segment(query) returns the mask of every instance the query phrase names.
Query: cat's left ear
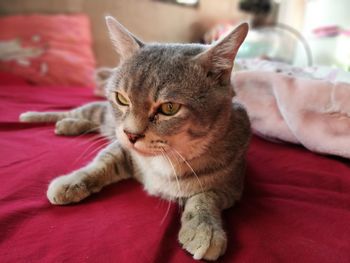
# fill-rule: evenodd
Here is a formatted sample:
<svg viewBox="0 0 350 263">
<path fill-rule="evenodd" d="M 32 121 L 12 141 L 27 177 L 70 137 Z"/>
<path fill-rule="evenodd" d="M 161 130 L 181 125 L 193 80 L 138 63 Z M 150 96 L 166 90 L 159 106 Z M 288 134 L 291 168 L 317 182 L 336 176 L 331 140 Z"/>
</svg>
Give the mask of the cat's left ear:
<svg viewBox="0 0 350 263">
<path fill-rule="evenodd" d="M 204 67 L 207 72 L 207 76 L 209 76 L 220 80 L 229 83 L 232 70 L 235 58 L 239 48 L 243 42 L 247 35 L 249 27 L 247 23 L 242 23 L 223 38 L 203 52 L 196 57 L 197 61 Z"/>
<path fill-rule="evenodd" d="M 145 45 L 144 44 L 143 42 L 137 38 L 131 33 L 121 24 L 115 19 L 111 16 L 106 16 L 105 18 L 109 33 L 113 44 L 118 54 L 120 55 L 121 61 L 125 60 L 130 57 L 141 48 Z"/>
</svg>

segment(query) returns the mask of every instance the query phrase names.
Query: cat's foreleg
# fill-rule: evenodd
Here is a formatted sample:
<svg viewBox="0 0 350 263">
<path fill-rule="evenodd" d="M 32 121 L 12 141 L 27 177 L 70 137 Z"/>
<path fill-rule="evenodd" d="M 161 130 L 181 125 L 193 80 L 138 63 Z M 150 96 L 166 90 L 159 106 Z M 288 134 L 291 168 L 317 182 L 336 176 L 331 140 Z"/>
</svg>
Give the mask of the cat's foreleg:
<svg viewBox="0 0 350 263">
<path fill-rule="evenodd" d="M 56 123 L 55 133 L 59 135 L 78 135 L 83 133 L 94 132 L 98 132 L 100 127 L 104 120 L 107 108 L 107 102 L 92 102 L 71 110 L 70 111 L 54 112 L 38 112 L 32 111 L 26 112 L 21 114 L 19 118 L 21 122 L 52 122 Z"/>
<path fill-rule="evenodd" d="M 182 225 L 179 234 L 179 240 L 183 247 L 185 249 L 192 254 L 195 259 L 216 260 L 219 256 L 223 255 L 226 249 L 227 239 L 226 234 L 223 229 L 221 215 L 222 210 L 230 207 L 233 203 L 233 199 L 231 195 L 224 192 L 210 191 L 208 192 L 204 192 L 193 196 L 186 200 L 184 209 L 181 220 Z"/>
<path fill-rule="evenodd" d="M 91 194 L 99 191 L 106 185 L 131 177 L 132 170 L 130 166 L 129 158 L 124 150 L 120 146 L 118 142 L 114 142 L 101 151 L 90 164 L 67 175 L 65 175 L 55 178 L 50 184 L 47 191 L 47 197 L 52 204 L 61 205 L 78 202 L 85 198 Z"/>
</svg>

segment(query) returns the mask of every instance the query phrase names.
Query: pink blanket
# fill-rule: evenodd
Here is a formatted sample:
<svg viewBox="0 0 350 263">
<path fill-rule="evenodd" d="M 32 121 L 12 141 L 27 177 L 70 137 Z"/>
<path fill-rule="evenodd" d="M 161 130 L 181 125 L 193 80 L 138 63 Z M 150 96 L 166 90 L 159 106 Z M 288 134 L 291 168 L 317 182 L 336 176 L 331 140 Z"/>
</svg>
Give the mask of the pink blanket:
<svg viewBox="0 0 350 263">
<path fill-rule="evenodd" d="M 270 71 L 255 71 L 244 71 L 236 72 L 233 78 L 233 83 L 235 91 L 237 95 L 235 99 L 246 107 L 251 121 L 253 130 L 256 134 L 266 138 L 301 144 L 310 150 L 315 152 L 340 156 L 350 158 L 350 84 L 338 82 L 332 82 L 325 80 L 319 80 L 302 77 L 291 76 Z"/>
</svg>

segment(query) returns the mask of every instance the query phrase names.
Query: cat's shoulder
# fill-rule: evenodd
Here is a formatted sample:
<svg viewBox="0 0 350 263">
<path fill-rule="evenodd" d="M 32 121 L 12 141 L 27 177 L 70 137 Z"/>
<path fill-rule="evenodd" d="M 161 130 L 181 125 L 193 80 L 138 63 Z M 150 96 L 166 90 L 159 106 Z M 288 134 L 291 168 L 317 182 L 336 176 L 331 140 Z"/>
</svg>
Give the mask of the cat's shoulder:
<svg viewBox="0 0 350 263">
<path fill-rule="evenodd" d="M 237 119 L 242 122 L 248 122 L 249 124 L 249 119 L 247 111 L 245 107 L 241 103 L 237 102 L 234 101 L 232 104 L 232 110 L 233 116 Z"/>
<path fill-rule="evenodd" d="M 251 130 L 250 119 L 249 119 L 247 111 L 243 105 L 237 102 L 233 102 L 232 105 L 232 113 L 231 124 L 234 131 L 238 132 L 239 133 L 234 135 L 240 137 L 248 140 L 251 135 Z"/>
</svg>

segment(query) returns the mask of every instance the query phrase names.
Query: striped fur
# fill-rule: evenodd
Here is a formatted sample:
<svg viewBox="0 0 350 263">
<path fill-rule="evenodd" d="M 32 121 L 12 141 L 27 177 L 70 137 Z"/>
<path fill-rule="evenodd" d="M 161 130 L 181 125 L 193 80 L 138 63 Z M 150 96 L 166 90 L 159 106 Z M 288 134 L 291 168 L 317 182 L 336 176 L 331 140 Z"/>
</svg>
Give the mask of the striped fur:
<svg viewBox="0 0 350 263">
<path fill-rule="evenodd" d="M 141 182 L 148 193 L 185 204 L 181 221 L 182 225 L 179 235 L 179 240 L 183 247 L 197 259 L 215 260 L 225 252 L 227 242 L 221 219 L 221 211 L 233 205 L 241 196 L 243 187 L 245 156 L 250 136 L 250 126 L 246 112 L 239 104 L 232 104 L 233 91 L 229 79 L 234 57 L 247 32 L 247 25 L 242 25 L 217 44 L 211 47 L 195 44 L 144 44 L 113 19 L 109 17 L 107 21 L 111 36 L 119 52 L 125 52 L 118 68 L 111 70 L 111 74 L 106 83 L 106 96 L 108 101 L 91 103 L 67 112 L 28 112 L 21 115 L 20 120 L 24 122 L 55 122 L 57 135 L 75 135 L 87 132 L 99 132 L 111 139 L 110 145 L 101 151 L 89 165 L 69 174 L 58 177 L 50 183 L 47 193 L 50 203 L 59 205 L 78 202 L 109 184 L 132 177 Z M 162 104 L 168 101 L 181 104 L 180 111 L 173 116 L 162 115 L 159 110 Z M 119 105 L 116 97 L 117 91 L 129 102 L 128 106 Z M 128 138 L 126 131 L 133 134 L 142 134 L 141 139 L 131 142 Z"/>
</svg>

